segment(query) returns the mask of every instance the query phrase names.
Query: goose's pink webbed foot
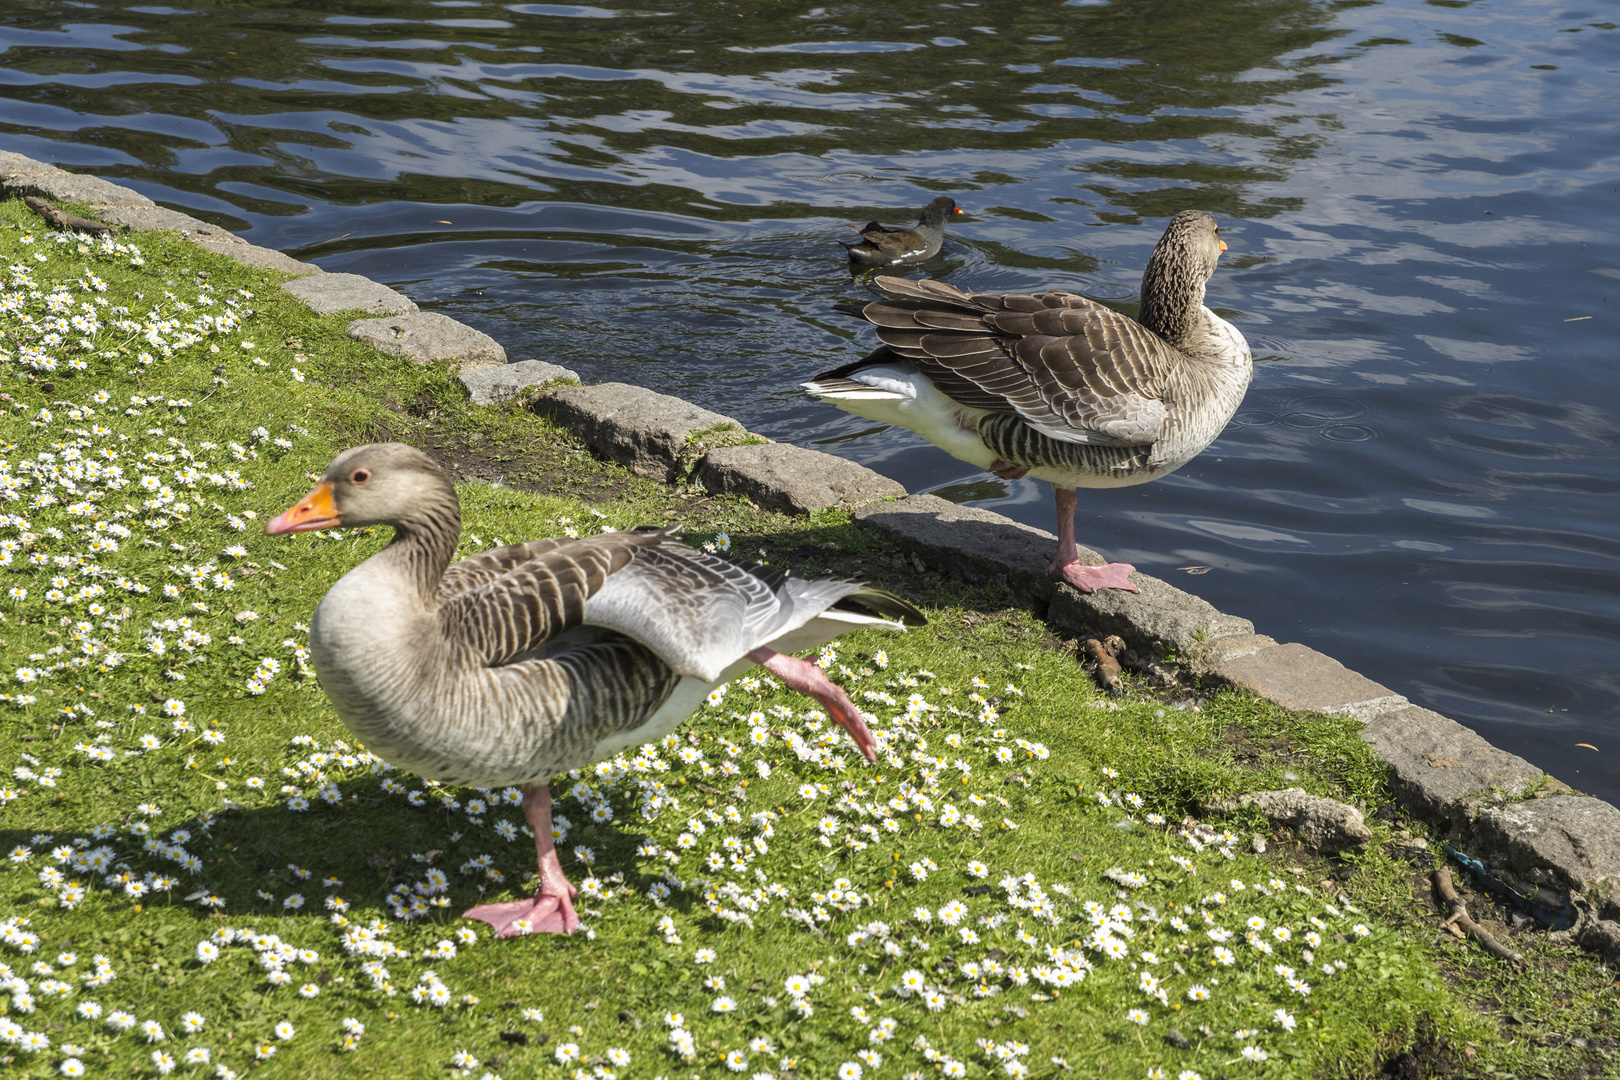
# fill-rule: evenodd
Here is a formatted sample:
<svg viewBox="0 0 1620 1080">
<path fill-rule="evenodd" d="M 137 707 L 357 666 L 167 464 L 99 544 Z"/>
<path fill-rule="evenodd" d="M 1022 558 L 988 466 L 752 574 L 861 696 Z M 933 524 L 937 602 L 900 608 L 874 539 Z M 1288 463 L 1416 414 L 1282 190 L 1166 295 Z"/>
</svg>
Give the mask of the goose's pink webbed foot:
<svg viewBox="0 0 1620 1080">
<path fill-rule="evenodd" d="M 1074 489 L 1054 487 L 1059 543 L 1056 556 L 1048 568 L 1049 573 L 1055 572 L 1066 582 L 1083 593 L 1089 594 L 1100 589 L 1114 589 L 1136 593 L 1140 591 L 1128 578 L 1135 568 L 1129 564 L 1113 563 L 1100 566 L 1085 565 L 1079 562 L 1075 533 L 1074 516 L 1077 504 Z"/>
<path fill-rule="evenodd" d="M 534 933 L 552 933 L 569 934 L 581 928 L 582 924 L 571 905 L 577 890 L 564 875 L 552 838 L 551 801 L 548 785 L 525 786 L 523 796 L 524 814 L 534 834 L 538 860 L 538 892 L 534 898 L 477 906 L 465 912 L 464 917 L 487 922 L 496 932 L 497 937 L 505 938 Z"/>
<path fill-rule="evenodd" d="M 1140 591 L 1129 579 L 1129 575 L 1135 571 L 1131 564 L 1114 563 L 1098 566 L 1091 566 L 1075 562 L 1064 564 L 1055 560 L 1048 568 L 1048 572 L 1055 572 L 1066 582 L 1083 593 L 1091 593 L 1100 589 L 1114 589 L 1136 593 Z"/>
</svg>

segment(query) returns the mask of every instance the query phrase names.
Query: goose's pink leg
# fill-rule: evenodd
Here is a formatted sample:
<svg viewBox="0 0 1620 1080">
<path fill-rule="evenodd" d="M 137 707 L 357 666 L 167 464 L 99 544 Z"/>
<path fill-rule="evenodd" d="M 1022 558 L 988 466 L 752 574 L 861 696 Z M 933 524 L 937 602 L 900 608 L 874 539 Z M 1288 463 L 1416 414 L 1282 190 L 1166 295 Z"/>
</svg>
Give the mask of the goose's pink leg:
<svg viewBox="0 0 1620 1080">
<path fill-rule="evenodd" d="M 1059 540 L 1056 558 L 1048 568 L 1048 572 L 1057 571 L 1062 579 L 1083 593 L 1091 593 L 1099 589 L 1115 589 L 1136 593 L 1140 590 L 1130 582 L 1128 575 L 1135 571 L 1130 564 L 1113 563 L 1102 566 L 1082 565 L 1078 560 L 1074 518 L 1078 500 L 1073 488 L 1054 487 Z"/>
<path fill-rule="evenodd" d="M 814 698 L 826 708 L 832 719 L 848 731 L 857 747 L 869 762 L 875 762 L 875 741 L 856 707 L 842 688 L 831 682 L 822 669 L 813 663 L 762 647 L 749 653 L 748 657 L 780 679 L 788 688 Z"/>
<path fill-rule="evenodd" d="M 572 906 L 572 898 L 578 893 L 563 873 L 552 837 L 551 798 L 547 784 L 524 786 L 522 803 L 524 814 L 533 832 L 538 858 L 538 893 L 533 899 L 476 906 L 464 913 L 464 917 L 485 921 L 503 938 L 529 933 L 572 933 L 582 925 Z"/>
<path fill-rule="evenodd" d="M 1028 473 L 1028 466 L 1016 466 L 1006 462 L 997 457 L 988 467 L 988 471 L 1005 480 L 1016 480 L 1021 479 Z"/>
</svg>

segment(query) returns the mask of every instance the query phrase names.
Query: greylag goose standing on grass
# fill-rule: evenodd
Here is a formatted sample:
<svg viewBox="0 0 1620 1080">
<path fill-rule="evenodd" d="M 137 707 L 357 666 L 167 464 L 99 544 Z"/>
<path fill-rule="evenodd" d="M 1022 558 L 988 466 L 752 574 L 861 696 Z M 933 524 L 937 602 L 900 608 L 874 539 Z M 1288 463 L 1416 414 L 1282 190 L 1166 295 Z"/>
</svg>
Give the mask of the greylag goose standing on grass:
<svg viewBox="0 0 1620 1080">
<path fill-rule="evenodd" d="M 938 281 L 878 277 L 877 286 L 906 299 L 869 302 L 859 312 L 877 327 L 882 346 L 861 360 L 825 373 L 802 385 L 812 394 L 858 416 L 907 428 L 954 456 L 1009 480 L 1029 476 L 1054 484 L 1060 547 L 1050 569 L 1084 593 L 1107 587 L 1135 592 L 1129 564 L 1080 565 L 1074 540 L 1075 488 L 1136 485 L 1170 473 L 1207 448 L 1234 414 L 1253 375 L 1252 355 L 1242 333 L 1203 305 L 1205 286 L 1225 248 L 1214 216 L 1196 210 L 1176 213 L 1148 261 L 1142 283 L 1139 321 L 1071 292 L 1050 291 L 1033 295 L 968 294 Z"/>
<path fill-rule="evenodd" d="M 845 246 L 852 261 L 868 267 L 886 268 L 923 262 L 938 254 L 943 244 L 946 220 L 962 211 L 949 196 L 940 196 L 931 201 L 924 210 L 917 226 L 913 228 L 890 228 L 874 220 L 863 227 L 849 226 L 861 236 L 861 240 L 853 242 L 838 241 Z"/>
<path fill-rule="evenodd" d="M 660 738 L 689 716 L 714 687 L 757 664 L 822 705 L 870 761 L 875 742 L 850 698 L 816 666 L 790 655 L 862 627 L 902 628 L 925 623 L 920 611 L 894 595 L 850 581 L 768 577 L 687 547 L 661 528 L 512 544 L 452 563 L 460 531 L 460 505 L 448 476 L 424 454 L 403 443 L 358 446 L 337 456 L 313 492 L 266 526 L 271 534 L 383 524 L 396 529 L 391 544 L 337 581 L 320 603 L 309 626 L 313 664 L 339 716 L 368 749 L 400 768 L 446 783 L 478 787 L 519 785 L 538 854 L 539 890 L 534 899 L 476 906 L 466 916 L 488 922 L 503 937 L 529 932 L 571 932 L 581 926 L 552 839 L 548 778 Z"/>
</svg>

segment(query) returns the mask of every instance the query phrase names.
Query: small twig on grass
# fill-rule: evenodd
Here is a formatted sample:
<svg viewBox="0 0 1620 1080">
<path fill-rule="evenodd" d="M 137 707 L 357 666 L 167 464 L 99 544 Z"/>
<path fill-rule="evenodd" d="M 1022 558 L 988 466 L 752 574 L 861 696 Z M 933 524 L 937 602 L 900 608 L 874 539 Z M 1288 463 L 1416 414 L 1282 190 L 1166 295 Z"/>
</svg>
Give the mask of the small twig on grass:
<svg viewBox="0 0 1620 1080">
<path fill-rule="evenodd" d="M 76 232 L 88 232 L 111 237 L 116 231 L 113 227 L 82 217 L 61 210 L 45 200 L 32 196 L 26 196 L 23 201 L 29 208 L 46 219 L 52 226 Z"/>
<path fill-rule="evenodd" d="M 1465 902 L 1458 894 L 1453 885 L 1449 869 L 1440 867 L 1435 869 L 1433 876 L 1435 885 L 1441 897 L 1451 907 L 1451 914 L 1440 924 L 1443 929 L 1454 925 L 1478 941 L 1487 951 L 1516 963 L 1522 963 L 1522 956 L 1512 951 L 1497 941 L 1493 935 L 1474 921 L 1468 913 Z"/>
</svg>

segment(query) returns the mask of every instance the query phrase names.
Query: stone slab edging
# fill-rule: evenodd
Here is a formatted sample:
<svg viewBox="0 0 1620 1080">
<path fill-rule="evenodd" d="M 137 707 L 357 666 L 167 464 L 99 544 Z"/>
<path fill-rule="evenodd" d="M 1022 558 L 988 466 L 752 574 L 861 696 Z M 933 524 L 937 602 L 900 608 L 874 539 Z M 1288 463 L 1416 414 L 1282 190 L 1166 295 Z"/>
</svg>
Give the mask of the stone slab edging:
<svg viewBox="0 0 1620 1080">
<path fill-rule="evenodd" d="M 545 389 L 560 380 L 579 381 L 573 371 L 534 359 L 506 365 L 505 350 L 488 336 L 438 313 L 421 313 L 408 297 L 359 275 L 327 273 L 96 177 L 75 174 L 15 153 L 0 151 L 0 185 L 7 196 L 33 195 L 90 206 L 101 220 L 134 228 L 177 230 L 194 244 L 250 266 L 302 275 L 282 287 L 321 314 L 358 310 L 374 317 L 350 322 L 349 335 L 417 363 L 448 360 L 479 405 L 510 400 L 537 385 L 527 404 L 634 473 L 667 482 L 695 479 L 712 491 L 742 495 L 769 509 L 798 514 L 830 507 L 850 508 L 858 525 L 886 534 L 925 566 L 960 580 L 1002 587 L 1010 600 L 1076 636 L 1120 635 L 1132 649 L 1152 656 L 1172 655 L 1206 685 L 1240 687 L 1291 710 L 1350 716 L 1362 722 L 1362 737 L 1388 766 L 1391 792 L 1407 811 L 1448 831 L 1447 849 L 1494 887 L 1512 893 L 1558 931 L 1620 966 L 1620 808 L 1574 791 L 1519 757 L 1496 747 L 1462 724 L 1424 708 L 1308 647 L 1255 634 L 1253 625 L 1159 579 L 1137 572 L 1131 579 L 1142 592 L 1083 594 L 1045 573 L 1057 537 L 989 511 L 954 504 L 932 495 L 906 495 L 900 484 L 842 458 L 759 438 L 731 418 L 643 388 L 616 383 Z M 1081 560 L 1100 565 L 1098 553 L 1081 548 Z"/>
</svg>

